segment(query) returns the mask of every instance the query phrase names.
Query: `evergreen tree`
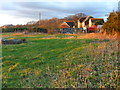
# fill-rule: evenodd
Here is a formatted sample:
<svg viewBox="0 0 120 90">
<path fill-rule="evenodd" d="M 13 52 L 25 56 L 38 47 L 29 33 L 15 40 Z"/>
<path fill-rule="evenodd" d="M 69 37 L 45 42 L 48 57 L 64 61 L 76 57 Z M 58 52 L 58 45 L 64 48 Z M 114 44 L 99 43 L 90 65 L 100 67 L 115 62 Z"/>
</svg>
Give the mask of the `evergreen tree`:
<svg viewBox="0 0 120 90">
<path fill-rule="evenodd" d="M 108 34 L 113 34 L 117 33 L 115 32 L 120 33 L 120 12 L 111 12 L 106 23 L 105 23 L 103 27 L 104 31 Z"/>
</svg>

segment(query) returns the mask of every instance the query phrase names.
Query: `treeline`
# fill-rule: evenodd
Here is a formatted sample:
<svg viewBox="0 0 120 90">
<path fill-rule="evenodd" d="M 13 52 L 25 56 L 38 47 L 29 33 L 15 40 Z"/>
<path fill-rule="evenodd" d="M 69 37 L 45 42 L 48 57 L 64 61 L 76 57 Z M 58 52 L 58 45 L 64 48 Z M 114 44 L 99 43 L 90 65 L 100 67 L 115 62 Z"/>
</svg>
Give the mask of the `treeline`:
<svg viewBox="0 0 120 90">
<path fill-rule="evenodd" d="M 28 28 L 17 28 L 13 27 L 9 27 L 7 28 L 3 28 L 2 30 L 3 34 L 5 32 L 22 32 L 26 30 Z"/>
<path fill-rule="evenodd" d="M 40 27 L 48 30 L 48 33 L 52 34 L 55 33 L 59 32 L 60 28 L 59 30 L 60 27 L 59 27 L 61 23 L 62 23 L 67 20 L 72 20 L 76 21 L 77 24 L 77 20 L 81 17 L 86 16 L 88 16 L 83 13 L 77 13 L 79 14 L 71 15 L 61 19 L 55 18 L 43 20 L 38 21 L 35 25 L 39 26 Z"/>
<path fill-rule="evenodd" d="M 111 12 L 109 15 L 109 16 L 106 23 L 104 24 L 103 28 L 105 33 L 108 34 L 112 34 L 112 35 L 116 33 L 120 33 L 120 12 Z"/>
<path fill-rule="evenodd" d="M 48 33 L 53 34 L 53 33 L 57 33 L 59 29 L 59 25 L 66 19 L 51 18 L 53 19 L 43 20 L 41 20 L 36 23 L 36 25 L 38 25 L 40 27 L 48 30 Z"/>
<path fill-rule="evenodd" d="M 2 28 L 2 32 L 25 32 L 23 31 L 30 32 L 40 32 L 54 34 L 52 33 L 57 33 L 59 30 L 59 26 L 65 19 L 52 18 L 52 19 L 41 20 L 35 23 L 29 23 L 28 21 L 28 24 L 24 25 L 9 26 L 6 26 L 6 28 Z"/>
<path fill-rule="evenodd" d="M 81 17 L 86 16 L 86 15 L 82 13 L 79 13 L 74 15 L 68 16 L 66 17 L 61 19 L 55 18 L 50 19 L 42 20 L 36 22 L 32 21 L 29 22 L 25 25 L 21 25 L 11 26 L 4 29 L 3 27 L 2 33 L 3 32 L 21 32 L 25 31 L 30 32 L 43 32 L 52 34 L 55 33 L 59 32 L 60 28 L 59 30 L 60 27 L 59 27 L 61 23 L 62 23 L 67 20 L 72 20 L 76 21 L 77 24 L 77 20 Z"/>
<path fill-rule="evenodd" d="M 29 24 L 29 22 L 25 25 L 24 25 L 8 26 L 7 28 L 3 28 L 2 31 L 3 32 L 25 32 L 23 31 L 32 32 L 38 32 L 49 33 L 51 34 L 59 32 L 59 26 L 63 21 L 68 20 L 72 20 L 77 21 L 80 17 L 87 16 L 83 13 L 79 13 L 74 15 L 68 16 L 62 19 L 54 18 L 50 19 L 42 20 L 35 22 L 30 22 Z M 120 12 L 111 12 L 109 15 L 108 19 L 107 17 L 107 22 L 104 23 L 103 28 L 105 33 L 108 34 L 114 34 L 119 32 L 120 34 Z"/>
<path fill-rule="evenodd" d="M 27 27 L 23 28 L 19 27 L 18 28 L 14 27 L 10 27 L 6 28 L 3 28 L 2 30 L 3 34 L 5 32 L 36 32 L 47 33 L 48 32 L 47 29 L 35 27 L 31 28 Z"/>
</svg>

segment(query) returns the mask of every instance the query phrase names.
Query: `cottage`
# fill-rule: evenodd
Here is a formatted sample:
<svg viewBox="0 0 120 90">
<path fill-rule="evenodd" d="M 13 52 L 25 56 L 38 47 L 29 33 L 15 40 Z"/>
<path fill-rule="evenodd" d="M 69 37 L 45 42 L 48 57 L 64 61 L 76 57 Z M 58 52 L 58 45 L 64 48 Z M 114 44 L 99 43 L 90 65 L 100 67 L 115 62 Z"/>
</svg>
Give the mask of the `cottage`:
<svg viewBox="0 0 120 90">
<path fill-rule="evenodd" d="M 89 20 L 90 24 L 89 27 L 96 24 L 97 23 L 99 25 L 103 25 L 104 21 L 104 19 L 102 18 L 92 18 Z"/>
<path fill-rule="evenodd" d="M 94 18 L 92 16 L 88 16 L 86 17 L 81 17 L 78 21 L 78 28 L 90 27 L 91 23 L 89 20 L 91 19 L 89 18 Z"/>
<path fill-rule="evenodd" d="M 77 33 L 82 31 L 83 32 L 89 32 L 90 31 L 95 32 L 99 29 L 100 31 L 100 28 L 98 28 L 98 25 L 103 25 L 104 21 L 104 19 L 102 18 L 94 18 L 91 16 L 88 16 L 84 17 L 80 17 L 82 18 L 78 19 L 78 21 L 76 24 L 75 21 L 65 21 L 60 25 L 61 31 L 61 33 Z"/>
<path fill-rule="evenodd" d="M 75 28 L 75 22 L 73 21 L 64 21 L 60 26 L 60 28 Z"/>
<path fill-rule="evenodd" d="M 89 30 L 95 29 L 92 31 L 97 30 L 97 26 L 98 25 L 102 25 L 104 23 L 104 19 L 100 18 L 93 18 L 92 16 L 88 16 L 86 17 L 81 17 L 78 21 L 78 28 L 83 28 L 83 31 L 87 31 L 88 28 L 88 30 L 91 29 Z M 96 25 L 96 24 L 97 24 L 97 25 Z"/>
<path fill-rule="evenodd" d="M 74 31 L 75 26 L 75 22 L 71 20 L 67 20 L 69 21 L 64 21 L 60 26 L 61 31 L 60 29 L 61 33 L 73 33 Z"/>
</svg>

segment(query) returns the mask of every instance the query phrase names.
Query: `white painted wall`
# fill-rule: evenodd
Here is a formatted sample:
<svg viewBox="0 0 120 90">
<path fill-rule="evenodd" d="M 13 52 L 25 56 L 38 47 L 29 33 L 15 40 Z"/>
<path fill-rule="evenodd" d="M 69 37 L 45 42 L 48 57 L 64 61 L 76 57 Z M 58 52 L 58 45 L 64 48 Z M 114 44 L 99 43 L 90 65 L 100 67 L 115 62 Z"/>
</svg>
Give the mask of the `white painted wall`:
<svg viewBox="0 0 120 90">
<path fill-rule="evenodd" d="M 85 27 L 85 22 L 82 22 L 82 27 Z"/>
<path fill-rule="evenodd" d="M 92 25 L 92 22 L 90 18 L 89 20 L 89 27 L 93 26 Z"/>
<path fill-rule="evenodd" d="M 78 19 L 78 28 L 80 28 L 80 21 Z"/>
</svg>

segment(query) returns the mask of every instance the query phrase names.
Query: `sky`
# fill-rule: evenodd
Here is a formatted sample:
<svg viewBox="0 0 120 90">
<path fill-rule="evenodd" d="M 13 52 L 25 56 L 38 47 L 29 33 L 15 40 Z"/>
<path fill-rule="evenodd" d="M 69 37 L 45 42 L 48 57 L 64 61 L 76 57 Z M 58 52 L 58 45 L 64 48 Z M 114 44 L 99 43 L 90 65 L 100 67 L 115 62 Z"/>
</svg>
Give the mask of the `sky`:
<svg viewBox="0 0 120 90">
<path fill-rule="evenodd" d="M 26 1 L 22 0 L 1 0 L 0 5 L 0 26 L 6 25 L 7 24 L 11 24 L 15 25 L 20 24 L 25 24 L 30 21 L 38 21 L 39 19 L 39 11 L 41 14 L 41 19 L 48 19 L 56 17 L 59 18 L 63 18 L 69 15 L 73 15 L 79 13 L 83 13 L 87 15 L 93 16 L 95 18 L 104 18 L 106 20 L 110 12 L 118 10 L 118 1 L 120 0 L 96 0 L 62 0 L 64 1 L 60 0 L 24 0 Z"/>
</svg>

